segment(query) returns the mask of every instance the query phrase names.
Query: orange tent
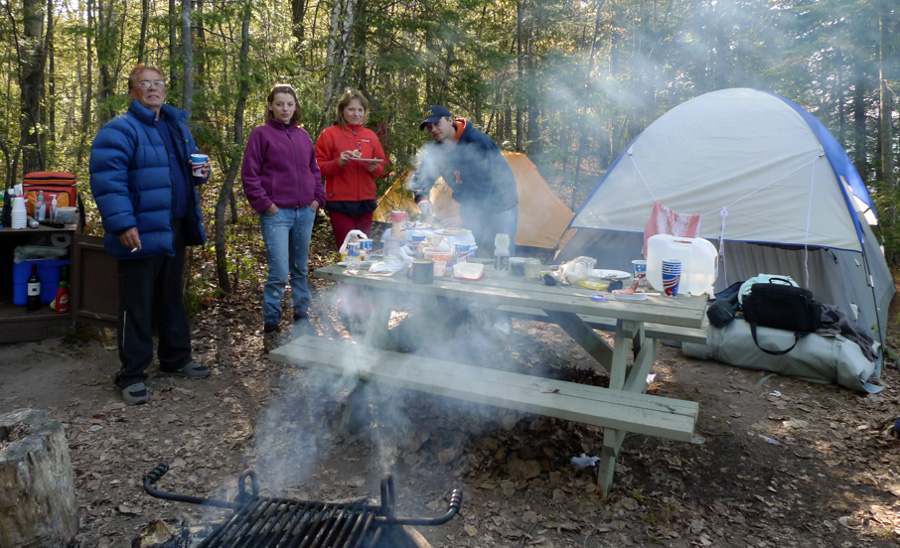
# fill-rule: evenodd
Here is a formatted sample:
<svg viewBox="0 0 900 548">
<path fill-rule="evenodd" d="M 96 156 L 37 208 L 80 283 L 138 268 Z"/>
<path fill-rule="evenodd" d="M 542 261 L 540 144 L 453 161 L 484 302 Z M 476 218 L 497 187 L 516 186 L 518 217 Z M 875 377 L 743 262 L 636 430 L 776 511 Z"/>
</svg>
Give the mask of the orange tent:
<svg viewBox="0 0 900 548">
<path fill-rule="evenodd" d="M 573 216 L 573 212 L 554 194 L 538 171 L 537 167 L 524 154 L 504 151 L 503 154 L 515 175 L 519 200 L 519 220 L 515 243 L 519 246 L 551 248 L 564 245 L 571 235 L 566 230 Z M 419 211 L 413 200 L 412 193 L 403 187 L 413 170 L 406 170 L 379 200 L 373 219 L 378 222 L 390 222 L 390 211 L 395 210 L 406 211 L 410 216 L 418 215 Z M 452 191 L 440 178 L 432 189 L 430 197 L 437 217 L 446 217 L 458 214 L 459 204 L 452 199 Z"/>
</svg>

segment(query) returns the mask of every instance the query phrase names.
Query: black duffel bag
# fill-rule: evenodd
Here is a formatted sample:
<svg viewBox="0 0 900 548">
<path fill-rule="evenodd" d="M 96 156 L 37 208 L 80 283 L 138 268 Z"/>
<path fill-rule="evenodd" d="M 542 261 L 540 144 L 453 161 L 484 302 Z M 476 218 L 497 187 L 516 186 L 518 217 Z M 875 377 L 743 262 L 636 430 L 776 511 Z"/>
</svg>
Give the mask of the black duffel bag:
<svg viewBox="0 0 900 548">
<path fill-rule="evenodd" d="M 745 319 L 750 326 L 752 338 L 759 349 L 773 355 L 782 355 L 791 351 L 802 337 L 819 329 L 822 324 L 822 305 L 813 298 L 813 294 L 810 290 L 794 286 L 789 280 L 772 277 L 769 283 L 756 283 L 751 286 L 750 293 L 742 299 L 741 307 Z M 792 346 L 784 350 L 768 350 L 760 346 L 757 339 L 757 326 L 775 328 L 794 332 L 795 340 Z"/>
<path fill-rule="evenodd" d="M 706 314 L 710 324 L 714 327 L 719 328 L 723 328 L 733 321 L 740 307 L 739 294 L 743 281 L 738 281 L 715 295 L 716 300 L 712 302 L 706 310 Z"/>
</svg>

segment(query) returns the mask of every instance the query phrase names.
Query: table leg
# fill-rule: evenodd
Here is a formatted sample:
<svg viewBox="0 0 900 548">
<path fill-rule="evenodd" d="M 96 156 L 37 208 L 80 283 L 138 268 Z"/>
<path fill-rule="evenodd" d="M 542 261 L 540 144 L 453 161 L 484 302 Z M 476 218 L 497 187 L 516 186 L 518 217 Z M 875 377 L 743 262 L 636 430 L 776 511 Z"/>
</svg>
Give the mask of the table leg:
<svg viewBox="0 0 900 548">
<path fill-rule="evenodd" d="M 389 325 L 390 315 L 393 308 L 390 299 L 383 293 L 380 294 L 374 291 L 366 291 L 365 294 L 368 300 L 373 304 L 373 308 L 366 326 L 363 344 L 374 348 L 391 349 L 389 330 Z"/>
<path fill-rule="evenodd" d="M 636 348 L 640 348 L 634 358 L 634 363 L 629 372 L 623 386 L 624 390 L 635 393 L 642 393 L 646 391 L 647 385 L 647 377 L 655 360 L 657 349 L 657 343 L 656 339 L 645 337 L 642 327 L 637 335 L 635 335 L 635 342 Z"/>
<path fill-rule="evenodd" d="M 615 351 L 589 326 L 575 314 L 555 311 L 546 311 L 548 317 L 557 324 L 574 340 L 583 348 L 609 372 L 612 372 L 612 363 L 615 359 Z"/>
<path fill-rule="evenodd" d="M 365 390 L 369 381 L 359 380 L 355 386 L 350 390 L 340 420 L 340 430 L 346 429 L 350 434 L 354 434 L 361 430 L 365 425 L 367 421 L 368 395 Z"/>
<path fill-rule="evenodd" d="M 625 437 L 626 433 L 625 431 L 610 429 L 604 429 L 603 438 L 603 445 L 598 463 L 598 482 L 604 495 L 608 495 L 613 479 L 615 467 L 615 461 Z"/>
<path fill-rule="evenodd" d="M 628 377 L 629 369 L 627 359 L 629 352 L 629 341 L 634 337 L 635 333 L 642 332 L 642 324 L 632 321 L 618 320 L 614 336 L 614 340 L 611 363 L 610 364 L 610 380 L 609 389 L 622 390 Z"/>
<path fill-rule="evenodd" d="M 365 334 L 362 344 L 373 348 L 390 349 L 397 343 L 393 341 L 389 331 L 390 314 L 393 308 L 391 301 L 382 294 L 371 291 L 363 291 L 364 296 L 372 303 L 373 308 L 365 328 Z M 367 415 L 368 397 L 365 390 L 368 381 L 359 380 L 349 393 L 340 421 L 340 428 L 345 428 L 351 433 L 356 433 L 366 424 Z"/>
<path fill-rule="evenodd" d="M 646 388 L 646 377 L 652 366 L 656 353 L 656 341 L 645 337 L 643 323 L 632 321 L 618 320 L 614 337 L 613 351 L 610 366 L 610 389 L 642 393 Z M 627 432 L 608 428 L 603 431 L 603 445 L 598 463 L 598 483 L 606 496 L 612 484 L 615 468 L 615 462 Z M 629 340 L 633 341 L 636 353 L 633 365 L 629 366 L 627 362 L 629 351 Z"/>
</svg>

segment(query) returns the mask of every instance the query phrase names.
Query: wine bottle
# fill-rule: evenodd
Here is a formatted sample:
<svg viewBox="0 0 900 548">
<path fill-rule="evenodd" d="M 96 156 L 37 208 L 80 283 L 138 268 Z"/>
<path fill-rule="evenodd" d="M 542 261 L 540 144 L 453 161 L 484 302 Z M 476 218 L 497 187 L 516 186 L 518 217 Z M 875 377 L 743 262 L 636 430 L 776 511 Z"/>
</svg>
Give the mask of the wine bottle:
<svg viewBox="0 0 900 548">
<path fill-rule="evenodd" d="M 37 273 L 37 264 L 32 262 L 32 272 L 27 281 L 27 311 L 35 311 L 40 309 L 41 301 L 41 280 Z"/>
</svg>

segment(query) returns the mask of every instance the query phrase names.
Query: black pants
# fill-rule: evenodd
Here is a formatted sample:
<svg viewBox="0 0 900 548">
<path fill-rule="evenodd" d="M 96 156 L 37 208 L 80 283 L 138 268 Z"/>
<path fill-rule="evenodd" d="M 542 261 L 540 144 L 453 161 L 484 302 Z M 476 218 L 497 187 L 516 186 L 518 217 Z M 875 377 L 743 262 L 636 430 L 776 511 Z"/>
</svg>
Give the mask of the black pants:
<svg viewBox="0 0 900 548">
<path fill-rule="evenodd" d="M 118 261 L 119 304 L 118 321 L 118 349 L 122 367 L 115 378 L 116 385 L 123 388 L 135 383 L 145 381 L 153 356 L 153 325 L 155 320 L 159 338 L 158 354 L 161 370 L 172 370 L 180 368 L 191 360 L 191 348 L 190 333 L 183 298 L 185 247 L 182 220 L 173 220 L 173 232 L 174 256 L 162 255 L 138 259 Z"/>
</svg>

